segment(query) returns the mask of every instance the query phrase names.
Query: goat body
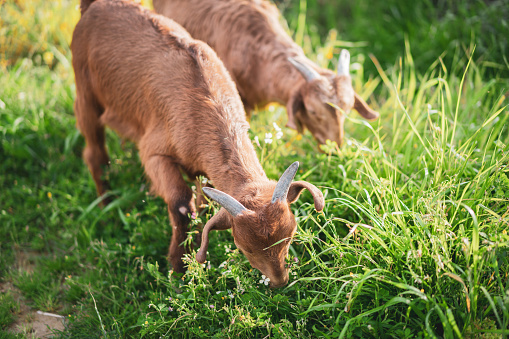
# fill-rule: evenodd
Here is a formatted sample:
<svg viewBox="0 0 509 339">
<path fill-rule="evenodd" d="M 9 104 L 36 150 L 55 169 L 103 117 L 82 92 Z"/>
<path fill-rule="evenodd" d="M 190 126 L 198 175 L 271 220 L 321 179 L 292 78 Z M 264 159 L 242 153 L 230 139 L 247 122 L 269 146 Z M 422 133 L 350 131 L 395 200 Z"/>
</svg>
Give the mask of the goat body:
<svg viewBox="0 0 509 339">
<path fill-rule="evenodd" d="M 278 102 L 287 105 L 288 119 L 287 126 L 302 131 L 303 127 L 307 127 L 320 144 L 329 139 L 341 144 L 343 140 L 344 114 L 355 108 L 364 118 L 372 120 L 378 118 L 378 113 L 369 108 L 365 102 L 353 90 L 349 73 L 336 74 L 329 70 L 319 68 L 305 56 L 302 50 L 288 35 L 279 22 L 279 12 L 275 6 L 264 0 L 153 0 L 154 9 L 159 13 L 171 18 L 186 28 L 193 37 L 204 41 L 212 47 L 224 63 L 236 84 L 243 101 L 248 111 L 259 105 L 271 102 Z M 314 72 L 319 76 L 311 79 L 302 73 L 304 68 L 304 73 Z M 329 103 L 336 105 L 341 109 L 331 107 Z"/>
<path fill-rule="evenodd" d="M 253 265 L 271 278 L 275 287 L 285 284 L 289 276 L 283 262 L 289 248 L 283 244 L 274 246 L 270 252 L 261 250 L 284 238 L 293 236 L 297 225 L 289 206 L 306 187 L 313 195 L 317 209 L 323 209 L 323 197 L 317 188 L 307 182 L 294 182 L 287 187 L 285 201 L 270 202 L 271 196 L 276 188 L 276 182 L 268 179 L 259 162 L 247 132 L 248 128 L 242 103 L 234 84 L 223 65 L 212 49 L 202 42 L 191 38 L 185 29 L 169 19 L 153 13 L 132 2 L 117 0 L 84 1 L 81 5 L 82 16 L 75 29 L 71 46 L 76 85 L 75 113 L 78 127 L 85 138 L 84 158 L 92 174 L 99 195 L 104 194 L 109 184 L 103 179 L 103 168 L 110 164 L 105 145 L 105 125 L 136 143 L 145 172 L 152 184 L 152 191 L 163 198 L 167 205 L 172 228 L 172 238 L 169 250 L 169 258 L 175 271 L 182 273 L 185 269 L 182 259 L 185 249 L 181 244 L 186 238 L 187 226 L 196 210 L 192 191 L 183 179 L 181 170 L 193 177 L 204 175 L 212 180 L 222 198 L 213 197 L 225 206 L 206 224 L 199 258 L 204 262 L 209 230 L 232 228 L 235 241 Z M 238 213 L 228 207 L 232 200 L 245 208 Z"/>
</svg>

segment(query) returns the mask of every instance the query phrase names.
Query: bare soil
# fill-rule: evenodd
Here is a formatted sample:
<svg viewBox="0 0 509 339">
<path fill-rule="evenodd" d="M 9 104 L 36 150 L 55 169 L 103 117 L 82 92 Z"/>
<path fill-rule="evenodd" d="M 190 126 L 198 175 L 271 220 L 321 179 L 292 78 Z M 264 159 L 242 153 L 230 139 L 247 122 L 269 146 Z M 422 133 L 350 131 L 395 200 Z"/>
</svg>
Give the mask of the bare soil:
<svg viewBox="0 0 509 339">
<path fill-rule="evenodd" d="M 9 292 L 19 305 L 19 312 L 15 312 L 16 320 L 7 330 L 14 333 L 23 333 L 29 338 L 47 338 L 51 337 L 53 330 L 64 330 L 64 325 L 65 317 L 55 314 L 49 315 L 30 307 L 20 291 L 10 282 L 6 281 L 7 282 L 0 282 L 0 292 L 4 293 Z M 29 273 L 33 273 L 33 265 L 30 259 L 30 254 L 22 251 L 17 251 L 16 256 L 16 269 L 23 270 Z"/>
</svg>

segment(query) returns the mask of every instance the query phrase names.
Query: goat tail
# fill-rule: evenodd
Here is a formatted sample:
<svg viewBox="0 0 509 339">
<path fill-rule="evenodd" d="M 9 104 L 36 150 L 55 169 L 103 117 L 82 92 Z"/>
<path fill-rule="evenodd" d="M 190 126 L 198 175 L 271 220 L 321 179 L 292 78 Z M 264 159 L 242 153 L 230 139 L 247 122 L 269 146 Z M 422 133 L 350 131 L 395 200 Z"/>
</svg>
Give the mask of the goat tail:
<svg viewBox="0 0 509 339">
<path fill-rule="evenodd" d="M 83 15 L 90 5 L 91 3 L 95 1 L 96 0 L 81 0 L 80 8 L 82 17 Z"/>
</svg>

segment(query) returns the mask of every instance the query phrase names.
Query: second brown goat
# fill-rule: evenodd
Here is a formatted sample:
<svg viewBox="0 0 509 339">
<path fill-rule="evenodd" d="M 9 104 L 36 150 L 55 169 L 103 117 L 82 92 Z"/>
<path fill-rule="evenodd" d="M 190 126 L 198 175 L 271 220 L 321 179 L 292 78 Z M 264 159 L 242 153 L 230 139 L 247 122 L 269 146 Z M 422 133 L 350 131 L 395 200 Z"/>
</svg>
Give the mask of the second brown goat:
<svg viewBox="0 0 509 339">
<path fill-rule="evenodd" d="M 223 65 L 212 49 L 204 43 L 194 39 L 179 25 L 167 18 L 157 15 L 131 2 L 119 0 L 81 1 L 82 16 L 75 29 L 71 46 L 76 84 L 75 112 L 78 126 L 86 140 L 84 158 L 92 174 L 99 196 L 105 193 L 108 184 L 103 177 L 103 168 L 110 164 L 105 145 L 105 126 L 111 127 L 121 135 L 136 142 L 145 172 L 152 184 L 152 190 L 166 202 L 172 228 L 169 258 L 175 271 L 182 272 L 186 270 L 182 260 L 185 250 L 182 244 L 186 238 L 187 227 L 196 210 L 192 191 L 183 179 L 181 170 L 193 178 L 203 174 L 212 181 L 217 189 L 203 188 L 204 193 L 223 207 L 204 226 L 201 248 L 197 255 L 198 262 L 205 262 L 209 231 L 231 228 L 236 245 L 245 254 L 252 266 L 258 269 L 270 279 L 272 288 L 288 283 L 288 271 L 284 264 L 289 245 L 297 226 L 289 205 L 297 200 L 303 189 L 308 189 L 313 196 L 315 208 L 320 211 L 324 208 L 323 194 L 313 185 L 304 181 L 292 182 L 299 164 L 293 163 L 277 182 L 268 179 L 257 157 L 247 132 L 249 128 L 242 103 L 234 84 Z"/>
<path fill-rule="evenodd" d="M 303 50 L 288 35 L 279 22 L 279 12 L 275 6 L 264 0 L 153 0 L 154 10 L 178 22 L 195 38 L 204 41 L 212 47 L 224 63 L 236 84 L 245 106 L 249 113 L 255 106 L 273 102 L 278 102 L 286 105 L 288 117 L 287 126 L 302 132 L 305 126 L 321 145 L 329 139 L 341 145 L 344 138 L 344 126 L 345 116 L 353 108 L 364 118 L 370 120 L 378 119 L 379 114 L 370 108 L 353 89 L 349 70 L 350 54 L 344 49 L 339 57 L 337 73 L 318 67 L 304 55 Z M 336 105 L 339 109 L 332 107 L 329 103 Z"/>
</svg>

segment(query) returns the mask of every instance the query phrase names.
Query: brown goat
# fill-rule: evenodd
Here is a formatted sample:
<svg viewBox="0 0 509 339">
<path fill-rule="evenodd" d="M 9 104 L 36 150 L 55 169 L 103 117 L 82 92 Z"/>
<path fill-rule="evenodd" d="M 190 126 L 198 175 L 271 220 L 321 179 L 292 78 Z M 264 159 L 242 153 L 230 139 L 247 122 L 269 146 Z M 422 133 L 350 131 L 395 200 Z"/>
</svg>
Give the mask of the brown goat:
<svg viewBox="0 0 509 339">
<path fill-rule="evenodd" d="M 173 229 L 169 257 L 174 269 L 178 272 L 186 271 L 182 259 L 185 249 L 181 244 L 186 238 L 187 227 L 196 210 L 192 191 L 183 179 L 181 170 L 193 178 L 201 174 L 211 179 L 217 189 L 204 188 L 204 193 L 223 207 L 205 224 L 198 261 L 205 262 L 209 230 L 231 228 L 235 242 L 253 266 L 270 278 L 272 287 L 282 286 L 288 281 L 288 271 L 284 264 L 290 241 L 296 230 L 296 221 L 288 205 L 296 200 L 305 187 L 311 192 L 317 210 L 321 211 L 324 206 L 323 195 L 315 186 L 306 182 L 292 182 L 299 163 L 292 164 L 277 183 L 267 178 L 257 157 L 247 131 L 249 127 L 241 100 L 228 73 L 214 51 L 203 42 L 195 40 L 180 26 L 169 19 L 155 14 L 131 2 L 119 0 L 81 1 L 82 17 L 75 29 L 71 46 L 76 84 L 75 112 L 78 126 L 87 141 L 83 156 L 92 174 L 99 196 L 105 192 L 108 183 L 102 179 L 103 169 L 109 162 L 105 146 L 105 125 L 137 143 L 141 160 L 154 192 L 165 200 Z"/>
<path fill-rule="evenodd" d="M 279 22 L 279 13 L 276 7 L 264 0 L 153 0 L 154 10 L 178 22 L 196 39 L 204 41 L 212 47 L 224 63 L 236 84 L 245 106 L 249 113 L 255 106 L 273 102 L 278 102 L 286 105 L 288 117 L 287 126 L 302 132 L 304 126 L 309 130 L 321 145 L 329 139 L 341 145 L 343 140 L 345 115 L 354 107 L 362 117 L 371 120 L 377 119 L 379 114 L 371 109 L 353 89 L 349 72 L 349 53 L 343 50 L 338 62 L 338 73 L 319 68 L 304 55 L 303 51 L 288 35 Z M 342 111 L 332 107 L 329 103 L 337 105 Z"/>
</svg>

